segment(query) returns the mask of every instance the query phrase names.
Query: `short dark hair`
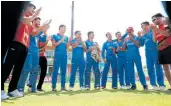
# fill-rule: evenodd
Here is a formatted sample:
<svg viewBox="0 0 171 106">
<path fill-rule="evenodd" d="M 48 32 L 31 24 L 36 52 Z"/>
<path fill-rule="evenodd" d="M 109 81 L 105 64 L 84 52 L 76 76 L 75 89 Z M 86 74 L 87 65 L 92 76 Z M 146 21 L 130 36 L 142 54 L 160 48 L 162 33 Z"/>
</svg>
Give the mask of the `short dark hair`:
<svg viewBox="0 0 171 106">
<path fill-rule="evenodd" d="M 119 31 L 115 33 L 115 37 L 118 33 L 122 33 Z"/>
<path fill-rule="evenodd" d="M 63 27 L 67 27 L 66 26 L 62 24 L 62 25 L 59 26 L 59 29 Z"/>
<path fill-rule="evenodd" d="M 110 32 L 107 32 L 106 35 L 107 36 Z"/>
<path fill-rule="evenodd" d="M 37 17 L 33 20 L 41 20 L 41 18 L 39 17 Z"/>
<path fill-rule="evenodd" d="M 29 3 L 26 4 L 24 10 L 24 11 L 29 7 L 33 7 L 33 9 L 36 9 L 36 6 L 33 4 L 29 2 Z"/>
<path fill-rule="evenodd" d="M 142 24 L 149 25 L 149 22 L 147 21 L 143 22 L 142 21 L 141 26 Z"/>
<path fill-rule="evenodd" d="M 41 18 L 40 17 L 36 17 L 32 22 L 37 20 L 41 20 Z"/>
<path fill-rule="evenodd" d="M 79 31 L 75 31 L 75 35 L 81 32 Z"/>
<path fill-rule="evenodd" d="M 92 31 L 89 31 L 87 34 L 89 38 L 90 33 L 91 34 L 95 32 Z"/>
<path fill-rule="evenodd" d="M 153 14 L 152 18 L 162 17 L 164 16 L 160 13 L 158 13 L 154 15 Z"/>
</svg>

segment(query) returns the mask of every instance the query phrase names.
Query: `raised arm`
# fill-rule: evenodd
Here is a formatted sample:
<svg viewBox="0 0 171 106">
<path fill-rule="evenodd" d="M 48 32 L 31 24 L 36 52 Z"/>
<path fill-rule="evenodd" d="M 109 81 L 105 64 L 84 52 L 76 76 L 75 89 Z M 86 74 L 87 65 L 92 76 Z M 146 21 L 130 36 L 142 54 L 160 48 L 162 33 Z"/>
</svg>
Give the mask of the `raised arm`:
<svg viewBox="0 0 171 106">
<path fill-rule="evenodd" d="M 127 37 L 128 33 L 127 32 L 122 36 L 122 40 L 123 40 Z"/>
<path fill-rule="evenodd" d="M 152 24 L 150 24 L 150 28 L 152 29 L 152 33 L 153 35 L 152 36 L 153 42 L 157 42 L 156 31 L 156 27 L 155 29 L 156 26 Z"/>
<path fill-rule="evenodd" d="M 50 24 L 52 20 L 50 20 L 50 21 L 45 23 L 41 26 L 38 28 L 32 30 L 31 35 L 36 36 L 37 36 L 39 32 L 43 31 L 45 34 L 48 29 L 49 29 L 50 25 Z"/>
<path fill-rule="evenodd" d="M 36 10 L 35 14 L 33 16 L 29 17 L 24 17 L 21 19 L 24 24 L 29 24 L 31 22 L 39 15 L 42 8 L 38 8 L 40 9 Z"/>
<path fill-rule="evenodd" d="M 140 46 L 140 40 L 135 40 L 131 37 L 130 36 L 130 41 L 134 43 L 139 49 Z"/>
<path fill-rule="evenodd" d="M 153 42 L 157 42 L 157 39 L 155 30 L 152 30 L 153 35 L 152 36 Z"/>
<path fill-rule="evenodd" d="M 125 38 L 124 41 L 123 46 L 123 50 L 126 50 L 127 45 L 126 47 L 127 38 Z"/>
<path fill-rule="evenodd" d="M 71 44 L 72 48 L 74 48 L 78 46 L 79 44 L 79 42 L 76 42 L 72 41 Z"/>
</svg>

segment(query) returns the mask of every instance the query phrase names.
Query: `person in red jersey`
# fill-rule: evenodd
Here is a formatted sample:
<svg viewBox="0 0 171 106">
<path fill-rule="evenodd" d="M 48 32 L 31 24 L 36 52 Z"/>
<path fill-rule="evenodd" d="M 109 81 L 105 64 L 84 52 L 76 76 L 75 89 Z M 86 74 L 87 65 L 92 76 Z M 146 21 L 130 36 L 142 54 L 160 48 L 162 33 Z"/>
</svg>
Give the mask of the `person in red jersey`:
<svg viewBox="0 0 171 106">
<path fill-rule="evenodd" d="M 33 28 L 30 23 L 38 16 L 41 10 L 41 8 L 35 11 L 36 7 L 33 4 L 29 3 L 28 3 L 21 16 L 20 22 L 15 35 L 14 39 L 8 49 L 2 65 L 1 86 L 1 100 L 4 100 L 8 98 L 8 97 L 5 91 L 4 90 L 4 84 L 7 79 L 9 76 L 11 72 L 12 68 L 13 68 L 12 78 L 9 84 L 8 91 L 9 94 L 14 97 L 22 97 L 23 95 L 17 90 L 17 86 L 21 71 L 27 55 L 28 48 L 30 36 L 30 32 L 34 33 L 34 34 L 38 33 L 38 30 L 33 30 Z"/>
<path fill-rule="evenodd" d="M 171 72 L 169 66 L 171 66 L 171 43 L 170 45 L 169 40 L 171 36 L 171 28 L 169 27 L 169 23 L 162 19 L 164 19 L 164 18 L 162 14 L 160 13 L 158 13 L 152 16 L 152 20 L 154 24 L 151 24 L 150 27 L 152 28 L 153 32 L 153 40 L 154 42 L 158 42 L 158 51 L 159 49 L 158 58 L 158 62 L 163 65 L 163 66 L 165 73 L 167 79 L 171 87 Z M 166 28 L 165 25 L 168 25 Z M 167 90 L 171 90 L 171 88 L 169 89 Z"/>
</svg>

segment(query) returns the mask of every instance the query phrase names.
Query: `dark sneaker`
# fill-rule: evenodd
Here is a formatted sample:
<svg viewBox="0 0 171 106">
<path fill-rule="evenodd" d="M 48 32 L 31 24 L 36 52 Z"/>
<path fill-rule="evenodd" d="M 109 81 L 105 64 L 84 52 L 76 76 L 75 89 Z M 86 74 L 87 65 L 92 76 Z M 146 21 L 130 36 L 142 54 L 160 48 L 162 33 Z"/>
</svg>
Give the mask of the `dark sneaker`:
<svg viewBox="0 0 171 106">
<path fill-rule="evenodd" d="M 45 92 L 44 91 L 43 89 L 37 89 L 37 91 L 41 92 Z"/>
<path fill-rule="evenodd" d="M 65 88 L 62 88 L 61 91 L 64 92 L 69 91 Z"/>
<path fill-rule="evenodd" d="M 143 88 L 144 90 L 148 90 L 148 86 L 146 85 L 144 85 Z"/>
<path fill-rule="evenodd" d="M 31 85 L 29 84 L 26 85 L 31 88 Z"/>
<path fill-rule="evenodd" d="M 111 88 L 114 89 L 114 90 L 119 88 L 116 87 Z"/>
<path fill-rule="evenodd" d="M 53 93 L 54 92 L 58 91 L 56 89 L 52 89 Z"/>
<path fill-rule="evenodd" d="M 130 86 L 132 87 L 128 90 L 136 90 L 136 86 Z"/>
</svg>

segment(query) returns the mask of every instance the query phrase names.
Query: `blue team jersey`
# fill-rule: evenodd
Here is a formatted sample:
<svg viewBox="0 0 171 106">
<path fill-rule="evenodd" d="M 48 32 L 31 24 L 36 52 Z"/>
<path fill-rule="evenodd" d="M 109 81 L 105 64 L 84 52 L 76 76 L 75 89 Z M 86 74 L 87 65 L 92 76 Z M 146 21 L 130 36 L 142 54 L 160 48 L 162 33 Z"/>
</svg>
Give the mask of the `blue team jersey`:
<svg viewBox="0 0 171 106">
<path fill-rule="evenodd" d="M 127 51 L 126 55 L 128 59 L 129 58 L 139 56 L 140 56 L 139 49 L 134 43 L 129 40 L 126 42 Z M 138 42 L 140 42 L 140 38 L 135 36 L 134 35 L 133 39 Z M 141 45 L 141 44 L 140 43 L 140 45 Z"/>
<path fill-rule="evenodd" d="M 125 57 L 126 55 L 126 51 L 125 50 L 123 51 L 118 51 L 117 56 L 120 57 Z M 119 41 L 115 42 L 118 49 L 118 47 L 123 47 L 124 43 L 124 41 L 118 42 Z"/>
<path fill-rule="evenodd" d="M 94 42 L 87 40 L 86 42 L 85 40 L 86 48 L 87 50 L 91 47 L 95 45 L 95 42 Z M 90 58 L 91 56 L 91 51 L 90 51 L 86 52 L 86 58 Z"/>
<path fill-rule="evenodd" d="M 38 49 L 38 44 L 39 38 L 43 33 L 41 30 L 38 35 L 35 36 L 31 35 L 30 38 L 30 45 L 28 51 L 30 52 L 34 49 Z"/>
<path fill-rule="evenodd" d="M 116 45 L 113 41 L 109 42 L 110 41 L 106 41 L 103 45 L 102 50 L 102 57 L 103 59 L 109 56 L 115 55 L 113 51 L 114 48 L 115 50 L 117 46 Z M 106 52 L 106 53 L 105 54 L 105 52 Z"/>
<path fill-rule="evenodd" d="M 48 37 L 44 35 L 40 35 L 39 38 L 39 42 L 44 42 L 45 43 L 47 38 Z"/>
<path fill-rule="evenodd" d="M 65 37 L 64 41 L 57 46 L 56 45 L 55 52 L 55 53 L 66 54 L 67 54 L 67 49 L 68 37 Z M 55 34 L 57 35 L 53 35 L 52 38 L 53 41 L 57 42 L 62 39 L 63 36 L 59 34 Z"/>
<path fill-rule="evenodd" d="M 145 50 L 149 51 L 150 50 L 157 50 L 157 44 L 155 41 L 154 43 L 152 39 L 153 33 L 151 29 L 148 33 L 144 34 L 141 38 L 142 45 L 146 44 L 145 45 Z"/>
<path fill-rule="evenodd" d="M 73 48 L 72 51 L 72 59 L 79 59 L 84 58 L 84 50 L 82 44 L 83 43 L 81 43 L 76 46 L 78 47 Z M 70 42 L 73 44 L 79 41 L 76 40 L 78 39 L 74 39 Z"/>
</svg>

